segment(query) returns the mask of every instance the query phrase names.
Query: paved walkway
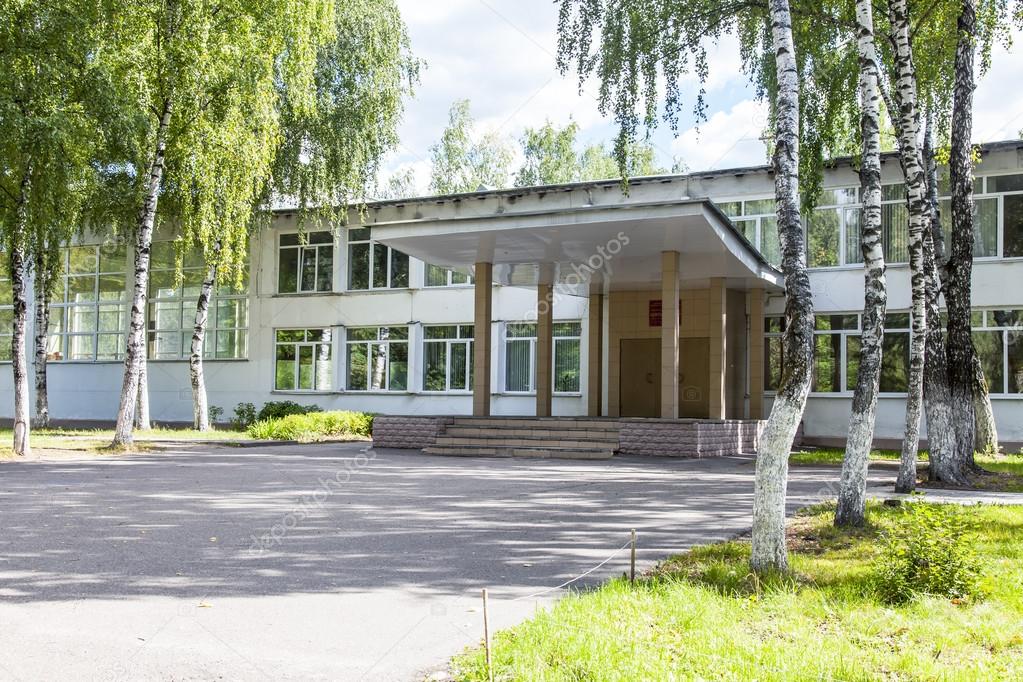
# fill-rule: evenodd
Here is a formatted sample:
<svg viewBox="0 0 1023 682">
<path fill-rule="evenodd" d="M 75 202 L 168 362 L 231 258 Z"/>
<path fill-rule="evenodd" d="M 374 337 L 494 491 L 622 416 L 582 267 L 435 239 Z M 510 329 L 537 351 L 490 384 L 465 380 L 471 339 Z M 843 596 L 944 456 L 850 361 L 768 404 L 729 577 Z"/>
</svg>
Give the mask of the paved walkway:
<svg viewBox="0 0 1023 682">
<path fill-rule="evenodd" d="M 446 659 L 481 638 L 480 588 L 490 587 L 494 628 L 516 623 L 563 592 L 525 598 L 589 570 L 627 542 L 630 528 L 638 528 L 640 568 L 695 544 L 727 538 L 748 528 L 752 503 L 753 460 L 746 458 L 695 460 L 620 458 L 599 462 L 437 458 L 406 451 L 367 451 L 364 444 L 288 447 L 189 449 L 128 457 L 5 463 L 0 470 L 0 679 L 279 679 L 412 680 L 444 668 Z M 793 467 L 790 485 L 790 510 L 834 493 L 836 469 Z M 577 585 L 591 584 L 627 570 L 628 552 L 620 553 Z"/>
</svg>

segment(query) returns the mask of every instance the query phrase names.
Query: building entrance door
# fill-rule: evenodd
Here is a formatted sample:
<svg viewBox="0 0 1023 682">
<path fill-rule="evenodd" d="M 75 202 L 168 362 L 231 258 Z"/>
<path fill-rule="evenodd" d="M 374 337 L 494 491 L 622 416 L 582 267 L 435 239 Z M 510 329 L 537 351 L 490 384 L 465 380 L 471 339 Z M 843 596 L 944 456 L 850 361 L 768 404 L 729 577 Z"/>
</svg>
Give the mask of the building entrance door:
<svg viewBox="0 0 1023 682">
<path fill-rule="evenodd" d="M 660 417 L 661 373 L 661 339 L 653 339 L 622 339 L 620 343 L 620 414 L 624 417 Z"/>
</svg>

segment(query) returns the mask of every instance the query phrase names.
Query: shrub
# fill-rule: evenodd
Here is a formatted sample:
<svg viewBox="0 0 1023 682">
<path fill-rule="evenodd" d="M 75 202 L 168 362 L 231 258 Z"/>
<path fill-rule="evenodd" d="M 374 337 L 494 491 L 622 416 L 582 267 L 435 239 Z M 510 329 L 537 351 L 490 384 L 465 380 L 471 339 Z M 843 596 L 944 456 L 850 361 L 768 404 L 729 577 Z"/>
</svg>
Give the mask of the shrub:
<svg viewBox="0 0 1023 682">
<path fill-rule="evenodd" d="M 254 404 L 250 402 L 242 402 L 235 406 L 234 413 L 235 417 L 232 421 L 232 426 L 237 430 L 245 430 L 257 420 L 257 412 Z"/>
<path fill-rule="evenodd" d="M 980 563 L 973 546 L 968 524 L 962 511 L 954 505 L 942 505 L 923 503 L 909 503 L 895 527 L 882 535 L 882 549 L 874 567 L 874 579 L 877 591 L 884 601 L 895 604 L 905 603 L 923 594 L 958 600 L 975 596 L 979 593 Z"/>
<path fill-rule="evenodd" d="M 304 442 L 312 442 L 336 438 L 355 437 L 370 437 L 372 430 L 373 415 L 367 413 L 348 411 L 338 411 L 322 412 L 318 411 L 304 414 L 294 414 L 275 419 L 257 421 L 248 428 L 248 433 L 252 438 L 268 440 L 294 440 Z"/>
<path fill-rule="evenodd" d="M 322 411 L 320 407 L 314 405 L 308 406 L 302 405 L 289 400 L 283 401 L 271 401 L 264 404 L 254 421 L 263 421 L 282 418 L 291 415 L 300 415 Z"/>
<path fill-rule="evenodd" d="M 223 416 L 224 410 L 220 407 L 212 405 L 208 405 L 208 416 L 210 424 L 216 424 L 220 422 Z"/>
</svg>

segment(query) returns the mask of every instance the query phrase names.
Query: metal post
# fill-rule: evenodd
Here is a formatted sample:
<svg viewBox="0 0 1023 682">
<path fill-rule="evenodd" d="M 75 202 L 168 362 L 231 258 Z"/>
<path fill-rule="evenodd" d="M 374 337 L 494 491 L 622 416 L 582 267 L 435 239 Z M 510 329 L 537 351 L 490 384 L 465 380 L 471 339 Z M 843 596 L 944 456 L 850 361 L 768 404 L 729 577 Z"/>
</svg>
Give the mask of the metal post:
<svg viewBox="0 0 1023 682">
<path fill-rule="evenodd" d="M 635 582 L 636 553 L 636 530 L 632 528 L 631 535 L 631 549 L 630 572 L 630 582 Z"/>
<path fill-rule="evenodd" d="M 489 629 L 488 604 L 488 592 L 486 588 L 482 589 L 483 607 L 484 641 L 485 647 L 485 654 L 487 673 L 489 682 L 493 682 L 494 676 L 492 662 L 491 641 Z"/>
</svg>

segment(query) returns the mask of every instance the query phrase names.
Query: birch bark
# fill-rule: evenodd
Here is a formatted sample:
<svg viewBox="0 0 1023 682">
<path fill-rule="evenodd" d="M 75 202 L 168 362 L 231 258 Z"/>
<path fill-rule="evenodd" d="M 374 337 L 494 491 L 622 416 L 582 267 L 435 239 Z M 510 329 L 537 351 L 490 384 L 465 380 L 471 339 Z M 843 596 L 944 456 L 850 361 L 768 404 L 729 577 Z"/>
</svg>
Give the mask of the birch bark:
<svg viewBox="0 0 1023 682">
<path fill-rule="evenodd" d="M 41 251 L 35 254 L 34 319 L 34 368 L 35 390 L 35 416 L 32 425 L 37 428 L 47 428 L 50 423 L 48 402 L 47 347 L 50 318 L 50 298 L 52 291 L 51 283 L 55 275 L 50 266 L 51 255 Z"/>
<path fill-rule="evenodd" d="M 869 455 L 873 440 L 882 359 L 883 333 L 887 301 L 884 252 L 882 247 L 880 133 L 880 101 L 877 59 L 873 22 L 873 9 L 870 0 L 856 0 L 857 39 L 860 69 L 859 86 L 861 105 L 862 162 L 860 171 L 863 206 L 861 221 L 861 248 L 864 265 L 864 308 L 859 365 L 834 524 L 841 526 L 859 526 L 865 522 L 866 489 Z"/>
<path fill-rule="evenodd" d="M 31 455 L 30 438 L 30 394 L 28 382 L 28 364 L 26 351 L 29 263 L 26 252 L 26 247 L 29 217 L 28 206 L 32 183 L 32 160 L 27 163 L 20 183 L 15 215 L 16 224 L 12 236 L 9 264 L 12 283 L 13 325 L 11 344 L 11 355 L 14 392 L 13 435 L 13 453 L 18 456 Z"/>
<path fill-rule="evenodd" d="M 813 310 L 810 284 L 806 269 L 805 239 L 801 223 L 798 196 L 799 128 L 799 90 L 797 64 L 792 34 L 791 13 L 788 0 L 770 0 L 770 19 L 777 80 L 774 163 L 778 226 L 786 291 L 786 331 L 783 341 L 786 361 L 781 382 L 761 439 L 756 468 L 751 557 L 751 567 L 755 572 L 783 571 L 788 569 L 785 539 L 785 501 L 787 482 L 788 459 L 810 388 L 813 350 Z"/>
<path fill-rule="evenodd" d="M 204 341 L 207 329 L 209 305 L 217 274 L 216 266 L 209 269 L 206 277 L 203 282 L 197 302 L 194 322 L 189 361 L 190 376 L 193 398 L 193 425 L 196 430 L 203 431 L 208 431 L 210 427 L 207 393 L 205 383 L 203 360 Z"/>
</svg>

